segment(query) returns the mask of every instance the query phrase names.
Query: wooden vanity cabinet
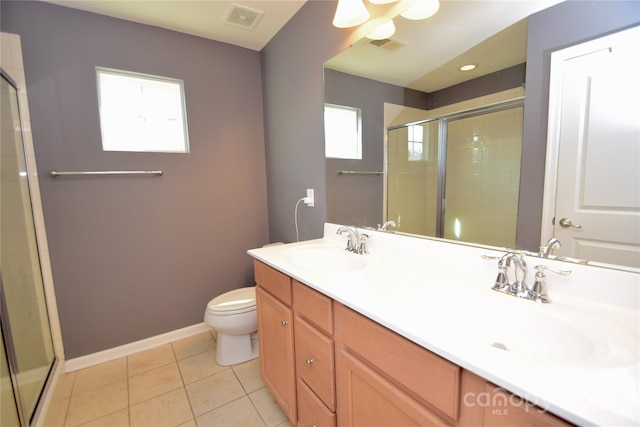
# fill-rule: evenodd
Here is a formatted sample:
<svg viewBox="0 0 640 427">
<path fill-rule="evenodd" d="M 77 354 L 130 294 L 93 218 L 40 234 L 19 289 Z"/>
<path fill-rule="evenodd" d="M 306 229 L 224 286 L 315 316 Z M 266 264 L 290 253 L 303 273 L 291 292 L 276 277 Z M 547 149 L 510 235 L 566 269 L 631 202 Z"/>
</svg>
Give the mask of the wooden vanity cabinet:
<svg viewBox="0 0 640 427">
<path fill-rule="evenodd" d="M 566 427 L 570 424 L 530 404 L 525 403 L 482 378 L 433 353 L 319 292 L 256 260 L 254 264 L 255 270 L 261 369 L 262 377 L 275 399 L 292 422 L 300 427 L 373 426 L 484 426 L 491 427 L 532 426 Z M 500 393 L 505 396 L 497 399 L 487 397 Z"/>
<path fill-rule="evenodd" d="M 292 301 L 292 286 L 290 277 L 258 261 L 254 261 L 254 272 L 257 285 L 256 290 L 256 299 L 258 322 L 260 361 L 262 378 L 277 402 L 291 421 L 295 423 L 297 419 L 296 384 L 294 352 L 293 312 L 291 307 Z"/>
<path fill-rule="evenodd" d="M 483 407 L 484 413 L 483 422 L 483 426 L 488 427 L 510 427 L 514 426 L 525 427 L 568 427 L 572 425 L 540 408 L 529 403 L 492 384 L 487 382 L 484 386 L 484 390 L 486 398 L 485 401 L 490 403 Z"/>
<path fill-rule="evenodd" d="M 324 295 L 294 280 L 293 285 L 293 301 L 294 301 L 296 369 L 298 389 L 298 426 L 336 427 L 336 404 L 335 365 L 333 333 L 333 301 Z"/>
<path fill-rule="evenodd" d="M 337 382 L 338 396 L 338 425 L 388 425 L 443 426 L 456 424 L 460 414 L 460 397 L 462 370 L 459 366 L 451 363 L 348 308 L 336 303 Z"/>
</svg>

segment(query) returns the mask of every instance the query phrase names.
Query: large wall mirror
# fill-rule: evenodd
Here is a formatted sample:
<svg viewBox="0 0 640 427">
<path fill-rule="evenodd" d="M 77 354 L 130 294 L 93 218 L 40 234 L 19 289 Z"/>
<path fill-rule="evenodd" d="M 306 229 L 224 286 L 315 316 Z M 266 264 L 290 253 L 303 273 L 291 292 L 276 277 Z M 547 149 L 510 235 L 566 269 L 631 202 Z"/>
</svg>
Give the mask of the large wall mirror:
<svg viewBox="0 0 640 427">
<path fill-rule="evenodd" d="M 425 21 L 411 21 L 398 17 L 394 19 L 396 34 L 384 40 L 363 39 L 325 63 L 325 103 L 358 109 L 361 125 L 362 151 L 359 159 L 326 157 L 327 194 L 327 221 L 373 228 L 392 220 L 391 231 L 477 244 L 519 249 L 537 253 L 544 241 L 533 239 L 517 242 L 518 227 L 542 223 L 541 215 L 519 207 L 519 200 L 529 197 L 528 190 L 519 186 L 522 145 L 522 117 L 526 94 L 525 77 L 528 21 L 526 17 L 559 2 L 505 2 L 443 1 L 437 14 Z M 458 69 L 467 64 L 477 65 L 474 70 L 463 72 Z M 588 259 L 616 265 L 611 259 Z M 540 156 L 544 157 L 546 146 L 539 143 Z M 638 268 L 634 260 L 640 256 L 633 257 L 628 265 Z"/>
</svg>

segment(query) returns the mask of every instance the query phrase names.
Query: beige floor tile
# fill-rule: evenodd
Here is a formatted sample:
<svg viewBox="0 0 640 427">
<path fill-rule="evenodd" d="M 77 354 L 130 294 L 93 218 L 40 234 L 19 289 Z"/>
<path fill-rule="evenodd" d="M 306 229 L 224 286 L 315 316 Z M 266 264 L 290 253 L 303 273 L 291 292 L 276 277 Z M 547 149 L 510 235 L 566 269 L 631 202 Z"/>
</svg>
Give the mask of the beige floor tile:
<svg viewBox="0 0 640 427">
<path fill-rule="evenodd" d="M 246 392 L 250 393 L 265 386 L 260 373 L 260 363 L 259 359 L 253 359 L 253 360 L 240 364 L 231 366 Z"/>
<path fill-rule="evenodd" d="M 215 342 L 209 331 L 207 331 L 176 341 L 172 343 L 177 359 L 179 360 L 207 351 L 215 350 Z"/>
<path fill-rule="evenodd" d="M 46 416 L 44 417 L 44 421 L 43 425 L 47 427 L 63 427 L 65 423 L 65 420 L 70 399 L 69 397 L 63 399 L 59 399 L 55 401 L 51 401 L 48 408 Z"/>
<path fill-rule="evenodd" d="M 197 427 L 196 421 L 193 419 L 191 420 L 190 420 L 185 423 L 181 424 L 178 426 L 176 427 Z"/>
<path fill-rule="evenodd" d="M 295 427 L 288 418 L 287 420 L 277 426 L 278 427 Z"/>
<path fill-rule="evenodd" d="M 127 367 L 125 358 L 121 358 L 76 371 L 72 394 L 75 395 L 113 383 L 127 378 Z"/>
<path fill-rule="evenodd" d="M 153 369 L 172 363 L 176 361 L 172 346 L 171 344 L 167 344 L 128 356 L 128 373 L 129 377 L 134 376 Z"/>
<path fill-rule="evenodd" d="M 245 395 L 244 390 L 232 371 L 229 369 L 190 384 L 185 387 L 195 416 L 197 417 L 203 414 Z"/>
<path fill-rule="evenodd" d="M 127 408 L 128 404 L 127 380 L 125 379 L 90 391 L 72 396 L 69 403 L 69 407 L 66 422 L 66 426 L 75 426 L 93 420 L 121 409 Z"/>
<path fill-rule="evenodd" d="M 52 396 L 52 401 L 68 398 L 71 396 L 77 372 L 76 371 L 68 373 L 59 374 L 56 384 L 55 389 Z"/>
<path fill-rule="evenodd" d="M 151 427 L 176 426 L 184 423 L 194 418 L 186 393 L 183 387 L 130 407 L 130 427 Z"/>
<path fill-rule="evenodd" d="M 120 410 L 89 422 L 82 425 L 78 427 L 129 427 L 129 412 L 128 407 L 124 409 Z"/>
<path fill-rule="evenodd" d="M 246 396 L 243 396 L 242 398 L 235 400 L 216 409 L 206 413 L 196 419 L 198 427 L 217 427 L 221 426 L 246 427 L 264 427 L 264 424 L 260 416 Z"/>
<path fill-rule="evenodd" d="M 211 350 L 177 361 L 185 384 L 189 384 L 191 383 L 229 368 L 218 365 L 215 360 L 215 350 Z"/>
<path fill-rule="evenodd" d="M 129 404 L 133 405 L 160 395 L 184 386 L 180 372 L 176 363 L 172 363 L 167 365 L 157 368 L 129 378 Z"/>
<path fill-rule="evenodd" d="M 287 417 L 276 402 L 267 388 L 265 387 L 249 394 L 249 397 L 253 404 L 268 427 L 275 427 L 287 420 Z"/>
</svg>

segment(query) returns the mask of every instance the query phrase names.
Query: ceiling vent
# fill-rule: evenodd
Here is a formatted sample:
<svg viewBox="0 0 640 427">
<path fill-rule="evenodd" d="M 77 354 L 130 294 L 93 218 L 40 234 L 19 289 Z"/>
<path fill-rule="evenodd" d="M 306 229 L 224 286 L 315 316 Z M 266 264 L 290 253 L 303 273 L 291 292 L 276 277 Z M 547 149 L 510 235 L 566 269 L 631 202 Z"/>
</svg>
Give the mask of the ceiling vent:
<svg viewBox="0 0 640 427">
<path fill-rule="evenodd" d="M 371 40 L 367 43 L 375 47 L 383 49 L 390 51 L 393 51 L 406 45 L 405 44 L 396 40 L 386 38 L 388 39 L 375 40 Z"/>
<path fill-rule="evenodd" d="M 228 24 L 246 29 L 253 30 L 256 26 L 264 14 L 264 11 L 257 10 L 236 4 L 231 4 L 226 16 L 224 22 Z"/>
</svg>

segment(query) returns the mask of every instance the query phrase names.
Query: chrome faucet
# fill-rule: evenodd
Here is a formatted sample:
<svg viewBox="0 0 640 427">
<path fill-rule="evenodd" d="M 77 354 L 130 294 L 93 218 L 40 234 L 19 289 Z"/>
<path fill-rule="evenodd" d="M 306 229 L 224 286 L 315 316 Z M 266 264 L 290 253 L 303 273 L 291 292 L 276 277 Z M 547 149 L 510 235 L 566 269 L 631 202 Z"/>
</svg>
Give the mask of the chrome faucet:
<svg viewBox="0 0 640 427">
<path fill-rule="evenodd" d="M 526 283 L 527 270 L 527 266 L 523 255 L 510 252 L 499 258 L 498 265 L 499 272 L 492 289 L 504 293 L 521 298 L 543 303 L 547 303 L 551 302 L 546 289 L 546 279 L 544 271 L 547 270 L 560 275 L 569 275 L 572 271 L 554 269 L 544 265 L 538 265 L 534 267 L 537 271 L 533 287 L 529 288 Z M 513 261 L 514 268 L 515 282 L 510 282 L 508 276 L 508 269 Z M 486 259 L 496 259 L 496 257 L 488 256 L 482 256 Z"/>
<path fill-rule="evenodd" d="M 561 243 L 560 242 L 557 238 L 553 237 L 547 241 L 547 243 L 541 246 L 539 251 L 538 256 L 544 258 L 548 258 L 550 254 L 554 247 L 561 247 Z"/>
<path fill-rule="evenodd" d="M 397 224 L 395 221 L 391 220 L 388 221 L 386 221 L 381 227 L 378 223 L 378 230 L 381 231 L 388 231 L 388 227 L 390 226 L 396 228 L 397 228 Z"/>
<path fill-rule="evenodd" d="M 369 236 L 366 234 L 360 234 L 357 229 L 358 228 L 352 227 L 342 226 L 337 230 L 336 234 L 342 235 L 346 231 L 348 234 L 347 245 L 345 249 L 347 251 L 359 254 L 367 254 L 368 252 L 366 245 L 366 240 Z"/>
</svg>

